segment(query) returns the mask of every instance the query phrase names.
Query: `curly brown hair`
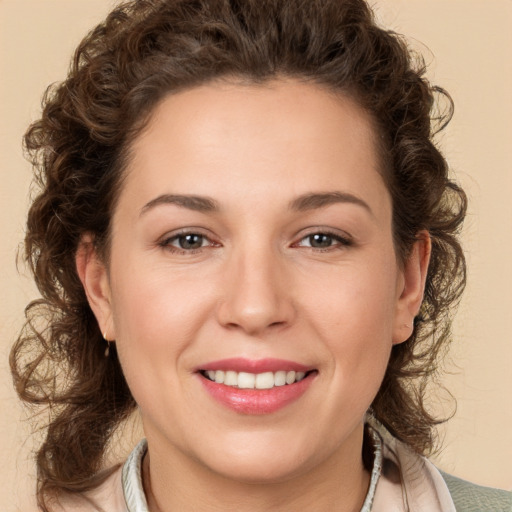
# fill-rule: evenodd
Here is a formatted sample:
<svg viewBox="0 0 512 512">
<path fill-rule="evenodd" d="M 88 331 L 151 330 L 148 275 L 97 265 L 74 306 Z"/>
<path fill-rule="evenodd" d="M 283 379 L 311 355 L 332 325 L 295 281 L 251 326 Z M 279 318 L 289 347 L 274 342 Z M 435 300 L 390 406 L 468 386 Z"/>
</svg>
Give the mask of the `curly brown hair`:
<svg viewBox="0 0 512 512">
<path fill-rule="evenodd" d="M 421 313 L 415 320 L 413 333 L 406 342 L 394 346 L 382 386 L 372 404 L 373 415 L 398 438 L 420 453 L 428 453 L 433 447 L 433 428 L 439 421 L 424 406 L 425 387 L 436 370 L 450 333 L 450 308 L 459 298 L 465 283 L 465 260 L 457 238 L 466 210 L 466 195 L 448 176 L 448 166 L 432 139 L 452 116 L 453 104 L 446 92 L 428 83 L 422 58 L 412 53 L 401 36 L 378 27 L 371 11 L 364 0 L 134 0 L 116 7 L 106 20 L 89 33 L 77 49 L 67 80 L 46 90 L 42 117 L 30 127 L 25 136 L 26 148 L 36 170 L 38 192 L 29 211 L 24 252 L 42 297 L 27 306 L 27 322 L 11 352 L 11 366 L 16 388 L 23 401 L 50 409 L 44 440 L 37 454 L 39 505 L 46 511 L 45 496 L 57 491 L 80 492 L 97 486 L 107 475 L 101 471 L 107 444 L 114 431 L 136 407 L 113 347 L 109 358 L 104 357 L 105 344 L 75 269 L 75 256 L 82 234 L 92 232 L 97 251 L 108 261 L 110 222 L 121 187 L 130 145 L 156 105 L 166 94 L 221 78 L 240 78 L 251 83 L 261 83 L 281 76 L 312 82 L 351 97 L 370 114 L 379 137 L 383 176 L 392 197 L 394 242 L 400 262 L 405 260 L 420 230 L 428 230 L 432 240 L 432 252 Z"/>
</svg>

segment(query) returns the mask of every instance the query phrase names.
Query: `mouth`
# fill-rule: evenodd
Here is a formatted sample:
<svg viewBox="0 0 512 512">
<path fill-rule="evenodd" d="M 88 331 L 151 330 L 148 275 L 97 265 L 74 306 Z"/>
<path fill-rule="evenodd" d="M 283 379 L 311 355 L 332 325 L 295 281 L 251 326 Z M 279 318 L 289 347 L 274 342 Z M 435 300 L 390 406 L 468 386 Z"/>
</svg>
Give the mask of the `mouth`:
<svg viewBox="0 0 512 512">
<path fill-rule="evenodd" d="M 317 369 L 294 362 L 276 359 L 250 360 L 239 358 L 233 358 L 206 364 L 196 370 L 204 389 L 215 401 L 239 414 L 250 415 L 257 415 L 273 413 L 300 399 L 310 387 L 319 373 Z"/>
<path fill-rule="evenodd" d="M 248 389 L 265 390 L 283 386 L 291 385 L 299 382 L 310 375 L 317 370 L 304 371 L 280 370 L 273 372 L 269 371 L 260 373 L 238 372 L 231 370 L 200 370 L 200 374 L 205 378 L 215 383 L 239 389 Z"/>
</svg>

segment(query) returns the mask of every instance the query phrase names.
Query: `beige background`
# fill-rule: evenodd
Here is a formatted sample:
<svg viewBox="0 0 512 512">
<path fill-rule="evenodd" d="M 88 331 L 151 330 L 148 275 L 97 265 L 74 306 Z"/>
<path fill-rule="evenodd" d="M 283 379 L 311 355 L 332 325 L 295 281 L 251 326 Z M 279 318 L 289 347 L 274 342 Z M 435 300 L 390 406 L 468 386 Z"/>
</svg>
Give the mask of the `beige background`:
<svg viewBox="0 0 512 512">
<path fill-rule="evenodd" d="M 449 90 L 456 102 L 456 116 L 442 140 L 442 146 L 458 179 L 467 188 L 471 203 L 464 236 L 469 265 L 469 286 L 456 321 L 450 369 L 444 381 L 459 401 L 457 414 L 446 426 L 444 448 L 435 460 L 443 469 L 479 483 L 512 489 L 512 435 L 512 313 L 512 266 L 510 260 L 512 245 L 512 0 L 376 0 L 374 4 L 378 15 L 385 25 L 407 35 L 414 46 L 423 51 L 431 64 L 429 74 L 431 80 Z M 9 347 L 23 321 L 23 308 L 35 292 L 28 278 L 18 274 L 15 267 L 16 249 L 22 238 L 31 172 L 21 153 L 21 137 L 28 123 L 37 117 L 41 94 L 48 83 L 63 78 L 72 51 L 85 32 L 100 20 L 113 4 L 113 0 L 0 0 L 0 297 L 0 398 L 2 406 L 0 421 L 0 446 L 3 456 L 0 483 L 0 508 L 5 511 L 26 510 L 33 483 L 30 479 L 34 472 L 29 457 L 31 441 L 27 440 L 29 425 L 11 387 L 7 359 Z"/>
</svg>

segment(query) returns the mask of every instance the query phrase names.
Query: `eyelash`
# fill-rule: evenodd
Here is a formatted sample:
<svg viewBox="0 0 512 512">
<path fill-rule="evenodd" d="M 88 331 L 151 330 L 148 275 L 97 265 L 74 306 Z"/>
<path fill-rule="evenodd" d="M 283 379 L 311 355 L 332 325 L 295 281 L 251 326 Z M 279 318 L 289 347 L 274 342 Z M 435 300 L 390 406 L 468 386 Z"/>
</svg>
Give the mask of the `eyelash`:
<svg viewBox="0 0 512 512">
<path fill-rule="evenodd" d="M 293 244 L 294 246 L 305 247 L 312 249 L 316 252 L 325 252 L 342 249 L 353 245 L 353 240 L 348 236 L 343 236 L 338 233 L 332 231 L 327 229 L 322 229 L 320 228 L 302 237 L 299 242 Z M 299 244 L 305 240 L 310 239 L 317 235 L 322 235 L 330 238 L 335 243 L 327 247 L 322 247 L 302 246 Z"/>
<path fill-rule="evenodd" d="M 195 231 L 183 231 L 163 239 L 158 245 L 170 252 L 176 254 L 195 254 L 207 247 L 217 247 L 221 244 L 214 242 L 205 234 Z M 348 236 L 344 236 L 326 229 L 319 229 L 304 236 L 297 242 L 291 245 L 294 247 L 304 247 L 309 248 L 317 252 L 327 252 L 352 246 L 353 242 Z M 173 246 L 172 243 L 189 236 L 201 237 L 203 242 L 207 241 L 207 245 L 200 245 L 202 247 L 185 249 Z M 314 247 L 310 245 L 301 245 L 302 242 L 308 239 L 311 242 L 312 237 L 320 235 L 326 236 L 336 243 L 327 247 Z"/>
<path fill-rule="evenodd" d="M 214 242 L 206 235 L 197 231 L 187 230 L 175 234 L 169 237 L 164 238 L 158 245 L 172 253 L 177 254 L 195 254 L 199 252 L 206 247 L 211 246 L 217 246 L 221 245 Z M 201 237 L 203 242 L 207 240 L 208 245 L 192 249 L 186 249 L 178 247 L 173 246 L 172 243 L 176 241 L 176 242 L 187 237 L 188 236 L 192 236 Z"/>
</svg>

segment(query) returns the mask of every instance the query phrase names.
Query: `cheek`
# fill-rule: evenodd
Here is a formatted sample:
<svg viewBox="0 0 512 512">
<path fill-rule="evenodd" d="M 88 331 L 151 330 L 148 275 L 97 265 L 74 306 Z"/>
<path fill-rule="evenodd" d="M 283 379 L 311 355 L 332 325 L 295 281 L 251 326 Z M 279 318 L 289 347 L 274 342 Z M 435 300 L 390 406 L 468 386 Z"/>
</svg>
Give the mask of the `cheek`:
<svg viewBox="0 0 512 512">
<path fill-rule="evenodd" d="M 368 265 L 357 270 L 333 273 L 324 282 L 323 289 L 315 286 L 314 293 L 301 293 L 308 301 L 303 308 L 309 315 L 309 324 L 322 340 L 330 362 L 328 370 L 332 383 L 333 399 L 342 389 L 345 405 L 363 410 L 370 404 L 379 388 L 387 366 L 392 346 L 392 340 L 395 317 L 397 271 L 393 260 L 387 258 L 378 265 Z"/>
<path fill-rule="evenodd" d="M 117 347 L 123 370 L 131 387 L 138 388 L 143 387 L 150 389 L 151 385 L 159 386 L 175 382 L 184 353 L 191 346 L 206 322 L 210 308 L 211 300 L 205 287 L 190 281 L 190 276 L 185 284 L 175 274 L 171 280 L 168 272 L 154 267 L 150 268 L 139 267 L 139 269 L 126 269 L 119 273 L 118 279 L 113 279 L 113 311 L 115 326 Z M 140 382 L 140 375 L 144 375 L 144 382 Z M 133 389 L 134 395 L 138 391 Z"/>
<path fill-rule="evenodd" d="M 160 345 L 166 347 L 179 345 L 180 341 L 192 337 L 199 327 L 208 307 L 207 294 L 198 292 L 193 285 L 181 286 L 179 282 L 139 275 L 132 280 L 129 284 L 125 284 L 116 289 L 113 296 L 115 321 L 119 342 L 144 343 L 156 348 Z"/>
<path fill-rule="evenodd" d="M 140 273 L 131 277 L 129 282 L 118 283 L 118 287 L 113 290 L 114 314 L 117 335 L 116 344 L 121 365 L 127 382 L 133 396 L 143 414 L 158 415 L 160 411 L 181 409 L 184 390 L 184 385 L 191 377 L 184 362 L 187 354 L 203 325 L 205 320 L 206 300 L 204 294 L 200 294 L 192 287 L 183 287 L 152 278 L 147 274 Z"/>
<path fill-rule="evenodd" d="M 359 333 L 362 339 L 377 337 L 381 340 L 391 339 L 397 301 L 397 268 L 393 258 L 377 254 L 371 263 L 360 265 L 352 265 L 316 274 L 312 285 L 310 280 L 303 282 L 301 290 L 296 293 L 302 303 L 302 308 L 326 335 L 351 331 L 351 339 Z"/>
</svg>

